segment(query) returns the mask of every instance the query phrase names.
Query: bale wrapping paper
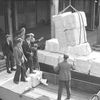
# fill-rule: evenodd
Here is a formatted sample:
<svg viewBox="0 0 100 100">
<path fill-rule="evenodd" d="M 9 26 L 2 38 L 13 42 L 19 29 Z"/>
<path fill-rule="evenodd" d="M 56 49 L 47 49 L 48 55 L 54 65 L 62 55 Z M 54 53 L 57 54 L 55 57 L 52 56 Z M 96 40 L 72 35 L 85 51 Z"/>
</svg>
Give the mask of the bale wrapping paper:
<svg viewBox="0 0 100 100">
<path fill-rule="evenodd" d="M 73 46 L 69 46 L 68 49 L 68 53 L 72 55 L 82 56 L 86 56 L 90 54 L 92 51 L 89 43 L 87 42 L 88 43 L 84 43 L 79 45 Z"/>
<path fill-rule="evenodd" d="M 55 52 L 59 52 L 59 47 L 60 49 L 58 39 L 52 38 L 53 39 L 46 40 L 46 44 L 45 49 L 46 51 Z"/>
<path fill-rule="evenodd" d="M 99 58 L 95 58 L 97 59 L 92 60 L 90 72 L 90 75 L 98 77 L 100 77 L 100 56 Z"/>
<path fill-rule="evenodd" d="M 91 65 L 91 61 L 86 58 L 88 57 L 84 58 L 86 57 L 83 58 L 81 56 L 80 58 L 76 58 L 74 62 L 75 66 L 75 70 L 78 72 L 86 74 L 89 74 L 90 72 Z"/>
<path fill-rule="evenodd" d="M 53 16 L 53 20 L 55 27 L 55 38 L 57 38 L 59 42 L 60 48 L 61 51 L 63 48 L 67 48 L 68 46 L 72 46 L 83 43 L 87 42 L 87 38 L 85 26 L 87 26 L 87 22 L 86 17 L 84 12 L 80 11 L 79 12 L 71 13 L 72 12 L 67 12 L 62 14 L 56 15 Z"/>
</svg>

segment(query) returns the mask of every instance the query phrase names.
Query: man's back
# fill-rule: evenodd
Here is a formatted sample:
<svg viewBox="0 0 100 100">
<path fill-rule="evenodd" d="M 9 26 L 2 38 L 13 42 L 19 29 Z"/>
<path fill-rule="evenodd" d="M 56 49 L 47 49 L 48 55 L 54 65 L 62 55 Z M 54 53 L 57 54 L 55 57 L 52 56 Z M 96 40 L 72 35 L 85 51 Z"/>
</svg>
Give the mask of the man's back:
<svg viewBox="0 0 100 100">
<path fill-rule="evenodd" d="M 63 80 L 66 81 L 71 80 L 71 71 L 70 73 L 72 66 L 73 65 L 68 64 L 68 62 L 64 60 L 64 61 L 58 64 L 58 68 L 59 76 L 59 80 Z"/>
</svg>

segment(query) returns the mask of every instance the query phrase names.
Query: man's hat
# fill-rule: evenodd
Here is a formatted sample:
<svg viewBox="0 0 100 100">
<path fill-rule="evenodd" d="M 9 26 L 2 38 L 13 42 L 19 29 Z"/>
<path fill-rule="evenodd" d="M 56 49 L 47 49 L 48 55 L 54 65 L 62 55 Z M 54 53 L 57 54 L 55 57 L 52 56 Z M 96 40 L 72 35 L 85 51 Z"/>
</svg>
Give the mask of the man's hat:
<svg viewBox="0 0 100 100">
<path fill-rule="evenodd" d="M 70 57 L 68 55 L 64 54 L 64 59 L 68 59 Z"/>
<path fill-rule="evenodd" d="M 38 43 L 37 45 L 35 42 L 34 47 L 38 47 Z"/>
<path fill-rule="evenodd" d="M 25 33 L 25 31 L 26 31 L 24 27 L 20 29 L 20 33 Z"/>
<path fill-rule="evenodd" d="M 22 41 L 24 40 L 22 38 L 18 38 L 15 40 Z"/>
<path fill-rule="evenodd" d="M 22 28 L 21 29 L 18 33 L 19 33 L 18 36 L 20 37 L 24 35 L 25 35 L 25 31 L 26 31 L 24 27 Z"/>
<path fill-rule="evenodd" d="M 10 37 L 12 36 L 8 34 L 7 33 L 6 38 Z"/>
<path fill-rule="evenodd" d="M 33 33 L 30 33 L 26 35 L 33 36 L 34 38 L 34 34 Z"/>
<path fill-rule="evenodd" d="M 31 36 L 28 34 L 26 34 L 25 38 L 29 38 Z"/>
<path fill-rule="evenodd" d="M 16 41 L 16 43 L 22 42 L 24 40 L 20 38 L 17 38 Z"/>
</svg>

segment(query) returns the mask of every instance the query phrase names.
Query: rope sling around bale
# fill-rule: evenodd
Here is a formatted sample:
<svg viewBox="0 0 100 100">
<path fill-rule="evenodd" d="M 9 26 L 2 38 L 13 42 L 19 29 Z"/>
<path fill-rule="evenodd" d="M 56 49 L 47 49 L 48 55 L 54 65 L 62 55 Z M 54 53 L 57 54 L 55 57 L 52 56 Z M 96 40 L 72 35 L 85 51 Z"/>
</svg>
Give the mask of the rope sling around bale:
<svg viewBox="0 0 100 100">
<path fill-rule="evenodd" d="M 81 34 L 82 36 L 81 29 L 82 29 L 81 24 L 82 24 L 83 24 L 83 27 L 84 25 L 83 18 L 81 14 L 77 9 L 72 6 L 71 1 L 72 0 L 69 0 L 69 5 L 64 9 L 60 12 L 58 13 L 60 14 L 64 13 L 64 12 L 70 8 L 71 8 L 76 12 L 78 13 L 80 25 L 80 33 L 79 40 L 79 44 L 81 44 Z M 85 34 L 85 27 L 84 27 L 83 28 L 84 34 L 84 41 L 87 42 L 86 38 L 85 37 L 86 37 Z M 64 32 L 68 30 L 66 29 L 65 29 Z M 82 23 L 81 22 L 81 18 L 82 19 Z"/>
<path fill-rule="evenodd" d="M 60 12 L 58 13 L 60 14 L 64 13 L 67 9 L 71 8 L 76 12 L 78 12 L 78 10 L 73 7 L 71 1 L 72 0 L 69 0 L 69 5 Z"/>
</svg>

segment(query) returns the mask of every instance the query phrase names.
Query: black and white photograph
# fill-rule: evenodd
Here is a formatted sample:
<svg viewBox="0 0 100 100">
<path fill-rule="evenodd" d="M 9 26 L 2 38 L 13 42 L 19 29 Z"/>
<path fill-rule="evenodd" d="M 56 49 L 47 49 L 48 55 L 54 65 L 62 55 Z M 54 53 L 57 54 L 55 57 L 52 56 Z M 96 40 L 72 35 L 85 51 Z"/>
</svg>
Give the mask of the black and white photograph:
<svg viewBox="0 0 100 100">
<path fill-rule="evenodd" d="M 0 100 L 100 100 L 100 0 L 0 0 Z"/>
</svg>

